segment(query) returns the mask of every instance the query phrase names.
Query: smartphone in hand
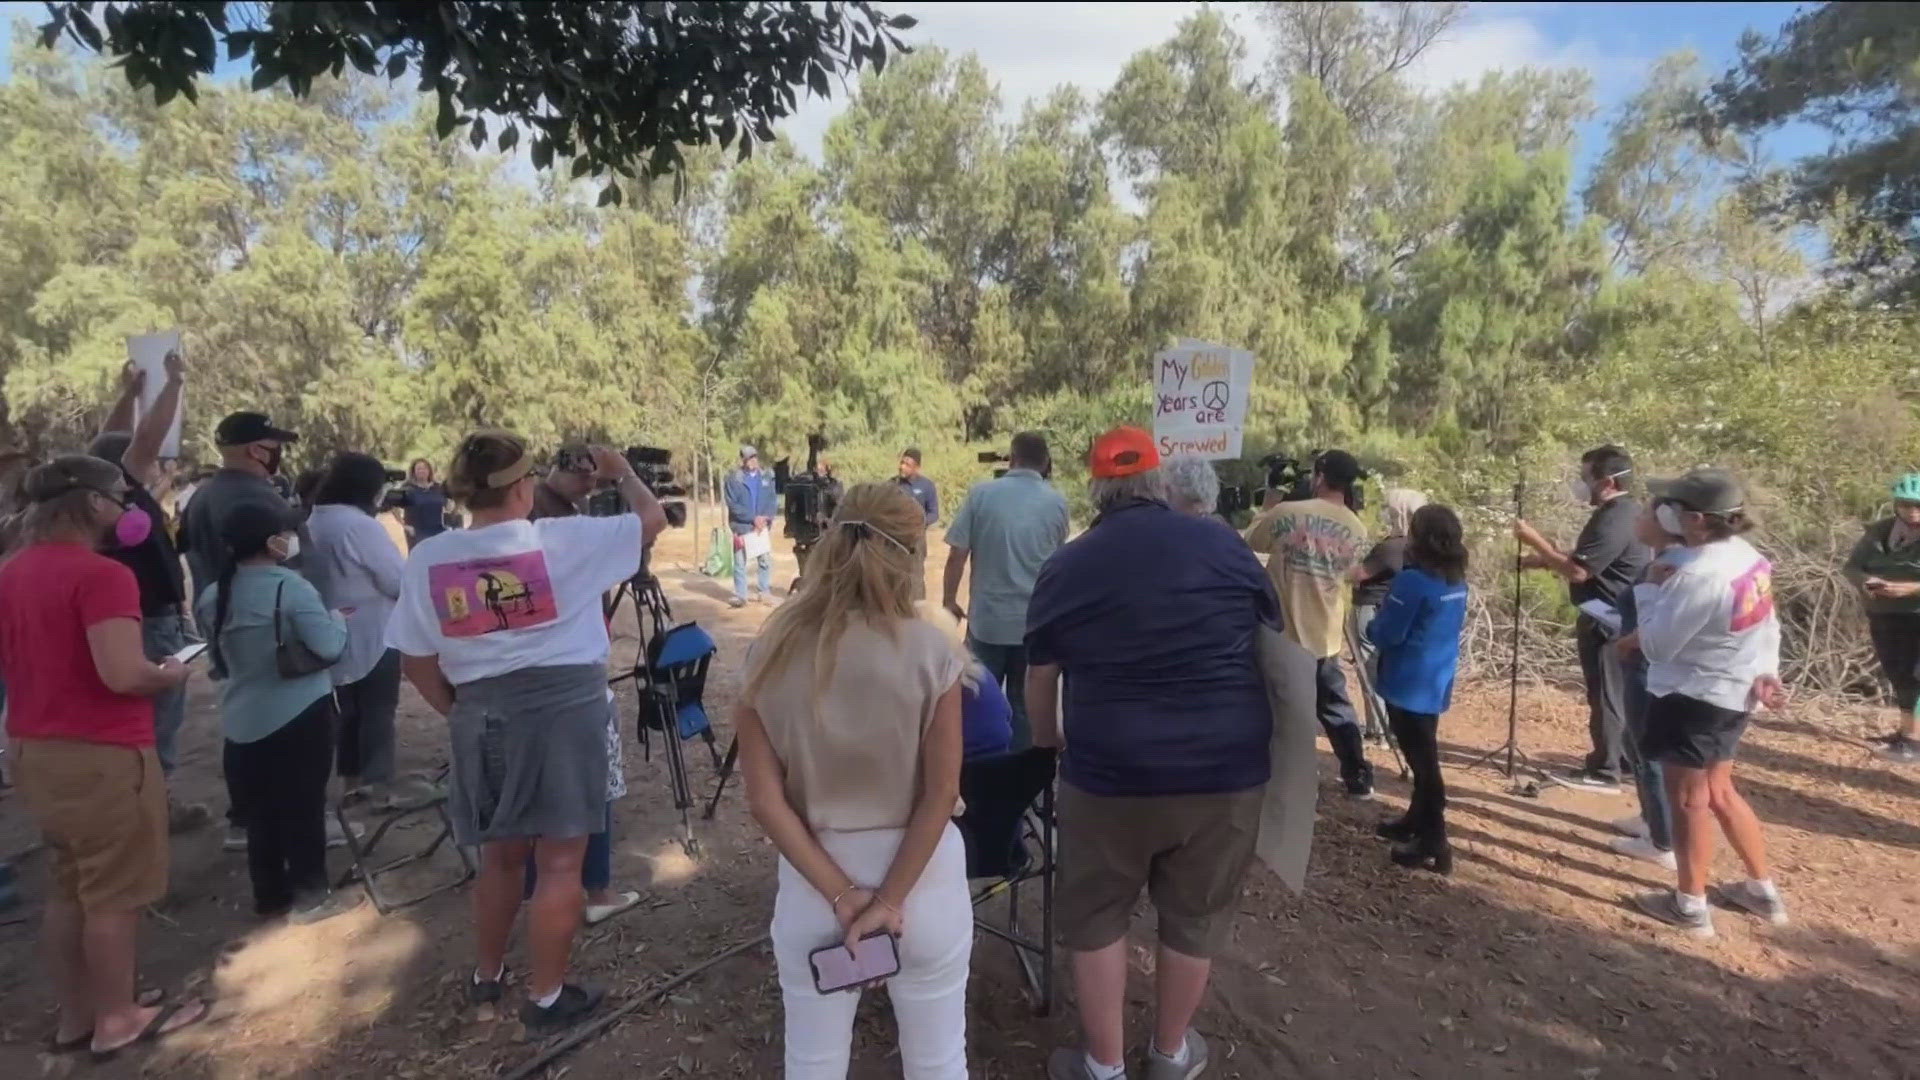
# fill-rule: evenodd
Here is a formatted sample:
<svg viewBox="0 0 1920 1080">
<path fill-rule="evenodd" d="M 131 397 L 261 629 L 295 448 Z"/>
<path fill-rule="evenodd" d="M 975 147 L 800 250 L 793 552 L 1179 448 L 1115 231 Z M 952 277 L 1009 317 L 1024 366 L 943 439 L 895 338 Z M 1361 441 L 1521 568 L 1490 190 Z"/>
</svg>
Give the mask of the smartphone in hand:
<svg viewBox="0 0 1920 1080">
<path fill-rule="evenodd" d="M 900 968 L 896 937 L 882 930 L 862 938 L 851 951 L 843 944 L 836 944 L 816 950 L 808 956 L 817 990 L 823 995 L 849 989 L 897 974 Z"/>
<path fill-rule="evenodd" d="M 208 644 L 203 641 L 189 644 L 176 652 L 170 655 L 169 659 L 182 664 L 187 664 L 200 657 L 208 649 Z"/>
</svg>

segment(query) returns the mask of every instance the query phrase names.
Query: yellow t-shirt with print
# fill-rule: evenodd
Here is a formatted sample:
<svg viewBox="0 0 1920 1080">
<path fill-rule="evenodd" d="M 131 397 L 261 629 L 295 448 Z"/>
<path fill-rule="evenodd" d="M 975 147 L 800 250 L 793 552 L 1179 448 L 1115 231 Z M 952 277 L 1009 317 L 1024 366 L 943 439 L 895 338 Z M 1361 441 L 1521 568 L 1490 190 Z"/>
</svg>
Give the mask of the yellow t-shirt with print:
<svg viewBox="0 0 1920 1080">
<path fill-rule="evenodd" d="M 1343 505 L 1315 498 L 1284 503 L 1258 516 L 1244 535 L 1255 551 L 1269 555 L 1267 571 L 1274 584 L 1284 615 L 1286 633 L 1315 657 L 1326 658 L 1341 653 L 1351 600 L 1350 570 L 1364 558 L 1369 537 L 1362 521 Z"/>
</svg>

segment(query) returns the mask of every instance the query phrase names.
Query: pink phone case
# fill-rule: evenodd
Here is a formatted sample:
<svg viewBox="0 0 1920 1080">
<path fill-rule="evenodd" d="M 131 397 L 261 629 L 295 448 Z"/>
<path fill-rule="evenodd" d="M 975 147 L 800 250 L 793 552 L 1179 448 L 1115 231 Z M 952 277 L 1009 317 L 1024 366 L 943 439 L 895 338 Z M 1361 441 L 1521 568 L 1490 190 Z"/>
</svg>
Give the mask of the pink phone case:
<svg viewBox="0 0 1920 1080">
<path fill-rule="evenodd" d="M 889 977 L 898 973 L 899 965 L 896 940 L 890 933 L 877 932 L 860 940 L 851 954 L 843 944 L 829 945 L 808 955 L 817 990 L 822 993 L 831 993 L 874 980 Z"/>
</svg>

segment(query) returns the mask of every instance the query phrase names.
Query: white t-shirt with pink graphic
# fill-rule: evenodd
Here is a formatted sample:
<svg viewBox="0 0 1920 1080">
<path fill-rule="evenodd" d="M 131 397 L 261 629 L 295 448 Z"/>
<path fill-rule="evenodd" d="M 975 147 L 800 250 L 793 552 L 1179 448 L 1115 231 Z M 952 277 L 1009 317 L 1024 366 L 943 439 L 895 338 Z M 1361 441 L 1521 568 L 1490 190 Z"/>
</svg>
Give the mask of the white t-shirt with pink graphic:
<svg viewBox="0 0 1920 1080">
<path fill-rule="evenodd" d="M 387 629 L 387 643 L 410 656 L 438 656 L 444 674 L 454 686 L 526 668 L 606 663 L 610 644 L 602 608 L 602 595 L 639 571 L 643 527 L 637 514 L 609 517 L 567 517 L 511 522 L 441 533 L 417 544 L 408 557 L 400 594 Z"/>
<path fill-rule="evenodd" d="M 1704 545 L 1658 589 L 1650 606 L 1640 609 L 1640 647 L 1648 661 L 1647 689 L 1654 697 L 1678 693 L 1733 711 L 1749 712 L 1754 681 L 1762 675 L 1778 675 L 1780 640 L 1770 562 L 1746 540 L 1736 537 Z"/>
</svg>

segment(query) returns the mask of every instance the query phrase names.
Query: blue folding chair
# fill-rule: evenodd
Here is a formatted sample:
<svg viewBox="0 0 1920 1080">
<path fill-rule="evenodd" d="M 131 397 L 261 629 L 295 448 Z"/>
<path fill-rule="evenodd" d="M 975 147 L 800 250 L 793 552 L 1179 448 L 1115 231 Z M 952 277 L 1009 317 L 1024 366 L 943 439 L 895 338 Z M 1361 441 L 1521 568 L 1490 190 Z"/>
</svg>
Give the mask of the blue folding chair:
<svg viewBox="0 0 1920 1080">
<path fill-rule="evenodd" d="M 685 623 L 654 635 L 647 645 L 644 669 L 635 680 L 640 700 L 638 734 L 650 760 L 653 736 L 660 736 L 674 803 L 682 818 L 684 848 L 691 857 L 698 852 L 698 842 L 692 831 L 690 809 L 695 804 L 681 743 L 696 738 L 704 740 L 717 770 L 723 766 L 703 697 L 708 671 L 718 647 L 713 638 L 697 623 Z"/>
<path fill-rule="evenodd" d="M 1004 921 L 993 921 L 976 912 L 976 929 L 1011 946 L 1036 1015 L 1049 1015 L 1054 1002 L 1054 885 L 1056 850 L 1054 799 L 1057 751 L 1045 748 L 1030 749 L 966 760 L 961 769 L 961 793 L 966 809 L 956 823 L 966 844 L 969 880 L 974 881 L 972 903 L 977 911 L 997 897 L 1006 897 Z M 1039 934 L 1021 930 L 1021 886 L 1037 882 L 1041 893 Z"/>
</svg>

